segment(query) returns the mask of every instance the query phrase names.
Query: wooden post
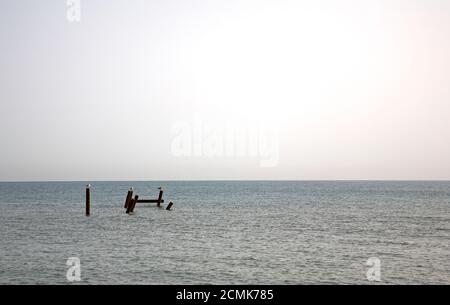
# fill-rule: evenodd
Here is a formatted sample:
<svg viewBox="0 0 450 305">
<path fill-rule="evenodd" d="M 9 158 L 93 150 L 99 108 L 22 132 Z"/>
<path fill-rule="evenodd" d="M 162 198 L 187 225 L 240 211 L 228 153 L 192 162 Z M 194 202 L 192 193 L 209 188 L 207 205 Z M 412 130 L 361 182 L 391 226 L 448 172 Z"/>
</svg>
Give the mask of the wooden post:
<svg viewBox="0 0 450 305">
<path fill-rule="evenodd" d="M 138 200 L 139 196 L 137 195 L 135 195 L 135 197 L 132 203 L 130 212 L 133 213 L 134 211 L 134 209 Z"/>
<path fill-rule="evenodd" d="M 132 213 L 132 208 L 133 208 L 135 204 L 134 202 L 134 198 L 131 198 L 128 204 L 126 213 L 129 214 L 131 211 Z"/>
<path fill-rule="evenodd" d="M 162 200 L 163 192 L 162 188 L 160 188 L 159 196 L 158 198 L 157 207 L 160 207 L 161 205 Z"/>
<path fill-rule="evenodd" d="M 128 191 L 125 202 L 124 208 L 126 208 L 127 209 L 130 202 L 132 198 L 133 192 L 133 188 L 131 187 Z"/>
<path fill-rule="evenodd" d="M 170 202 L 167 207 L 166 210 L 171 211 L 172 205 L 173 207 L 173 202 Z"/>
<path fill-rule="evenodd" d="M 89 183 L 86 187 L 86 216 L 90 216 L 90 187 L 91 187 Z"/>
</svg>

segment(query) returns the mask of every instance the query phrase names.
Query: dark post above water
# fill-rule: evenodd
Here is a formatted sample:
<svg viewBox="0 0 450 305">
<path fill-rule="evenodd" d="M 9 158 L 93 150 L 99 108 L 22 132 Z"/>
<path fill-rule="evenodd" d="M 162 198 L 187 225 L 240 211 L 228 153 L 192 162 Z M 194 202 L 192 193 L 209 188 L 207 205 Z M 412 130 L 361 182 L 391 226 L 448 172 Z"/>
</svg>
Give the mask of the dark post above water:
<svg viewBox="0 0 450 305">
<path fill-rule="evenodd" d="M 126 208 L 127 210 L 129 203 L 130 205 L 130 202 L 132 198 L 133 192 L 133 188 L 131 187 L 128 191 L 125 202 L 124 208 Z"/>
<path fill-rule="evenodd" d="M 166 210 L 170 211 L 173 205 L 173 202 L 170 202 L 167 207 Z"/>
<path fill-rule="evenodd" d="M 160 207 L 161 205 L 162 200 L 163 192 L 162 188 L 160 188 L 159 196 L 158 198 L 157 207 Z"/>
<path fill-rule="evenodd" d="M 139 196 L 137 195 L 135 195 L 134 199 L 131 205 L 131 209 L 130 212 L 134 212 L 134 207 L 135 209 L 136 204 L 138 201 Z"/>
<path fill-rule="evenodd" d="M 134 204 L 134 200 L 135 199 L 131 198 L 128 204 L 126 213 L 129 214 L 132 210 Z"/>
<path fill-rule="evenodd" d="M 89 183 L 86 187 L 86 216 L 90 216 L 90 187 L 91 187 Z"/>
</svg>

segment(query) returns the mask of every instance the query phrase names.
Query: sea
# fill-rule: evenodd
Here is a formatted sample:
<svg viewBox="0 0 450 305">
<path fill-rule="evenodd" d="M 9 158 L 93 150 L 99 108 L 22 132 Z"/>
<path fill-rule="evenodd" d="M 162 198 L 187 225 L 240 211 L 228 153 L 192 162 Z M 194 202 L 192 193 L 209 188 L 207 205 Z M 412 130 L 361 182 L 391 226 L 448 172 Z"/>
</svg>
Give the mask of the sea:
<svg viewBox="0 0 450 305">
<path fill-rule="evenodd" d="M 98 284 L 102 285 L 119 284 L 265 284 L 269 285 L 338 284 L 386 285 L 407 284 L 450 284 L 450 182 L 388 181 L 145 181 L 107 182 L 86 181 L 82 182 L 0 182 L 0 284 L 52 284 L 69 285 Z M 138 203 L 133 214 L 127 214 L 123 204 L 130 186 L 143 199 L 157 199 L 159 186 L 164 189 L 163 207 L 158 208 L 154 203 Z M 91 183 L 91 216 L 85 216 L 85 187 Z M 171 200 L 174 204 L 171 212 L 164 209 Z"/>
</svg>

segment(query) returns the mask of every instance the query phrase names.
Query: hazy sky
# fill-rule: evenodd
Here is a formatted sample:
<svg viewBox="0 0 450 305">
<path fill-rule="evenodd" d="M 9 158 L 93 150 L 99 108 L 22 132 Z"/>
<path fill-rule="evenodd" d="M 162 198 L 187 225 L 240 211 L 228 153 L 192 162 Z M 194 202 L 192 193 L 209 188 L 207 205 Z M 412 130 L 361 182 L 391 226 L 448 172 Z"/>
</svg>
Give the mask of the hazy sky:
<svg viewBox="0 0 450 305">
<path fill-rule="evenodd" d="M 81 22 L 68 22 L 66 0 L 1 0 L 0 8 L 0 180 L 41 180 L 216 179 L 450 179 L 450 0 L 292 0 L 226 0 L 217 1 L 81 0 Z M 244 145 L 256 145 L 256 152 L 232 150 L 222 155 L 211 153 L 211 133 L 219 150 L 227 143 L 227 135 L 245 135 Z M 268 167 L 260 161 L 273 158 Z M 250 130 L 261 136 L 255 138 Z"/>
</svg>

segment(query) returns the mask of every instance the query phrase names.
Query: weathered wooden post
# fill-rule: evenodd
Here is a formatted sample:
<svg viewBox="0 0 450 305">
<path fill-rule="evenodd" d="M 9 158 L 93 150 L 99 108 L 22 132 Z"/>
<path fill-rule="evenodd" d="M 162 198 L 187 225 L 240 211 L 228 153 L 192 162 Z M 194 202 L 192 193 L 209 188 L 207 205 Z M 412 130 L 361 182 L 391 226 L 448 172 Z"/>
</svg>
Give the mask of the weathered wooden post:
<svg viewBox="0 0 450 305">
<path fill-rule="evenodd" d="M 91 185 L 89 183 L 86 187 L 86 216 L 90 216 L 90 189 Z"/>
<path fill-rule="evenodd" d="M 163 190 L 160 186 L 159 191 L 160 189 L 157 205 L 157 207 L 160 207 L 161 205 L 163 193 Z"/>
<path fill-rule="evenodd" d="M 136 204 L 138 201 L 139 196 L 137 195 L 135 195 L 134 199 L 131 205 L 131 209 L 130 212 L 133 213 L 134 211 L 134 207 L 135 209 Z"/>
<path fill-rule="evenodd" d="M 167 207 L 166 210 L 171 211 L 172 205 L 173 207 L 173 202 L 170 202 Z"/>
<path fill-rule="evenodd" d="M 130 198 L 130 200 L 127 207 L 126 213 L 129 214 L 131 212 L 132 212 L 133 205 L 135 204 L 134 202 L 134 198 Z"/>
<path fill-rule="evenodd" d="M 130 202 L 132 198 L 133 192 L 133 187 L 131 187 L 128 191 L 125 202 L 124 208 L 126 208 L 127 209 Z"/>
</svg>

